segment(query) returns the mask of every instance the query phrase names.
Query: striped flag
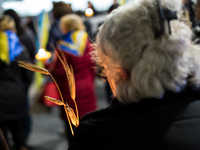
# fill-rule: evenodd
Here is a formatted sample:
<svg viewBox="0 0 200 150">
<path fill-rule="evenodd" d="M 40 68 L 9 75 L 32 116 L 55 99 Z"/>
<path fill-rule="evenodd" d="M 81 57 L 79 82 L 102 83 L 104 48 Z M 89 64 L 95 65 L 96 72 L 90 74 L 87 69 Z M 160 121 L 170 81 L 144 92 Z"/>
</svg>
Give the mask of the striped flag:
<svg viewBox="0 0 200 150">
<path fill-rule="evenodd" d="M 47 44 L 49 35 L 49 31 L 50 23 L 48 13 L 43 11 L 39 16 L 38 27 L 38 34 L 37 49 L 39 50 L 41 48 L 45 49 L 45 48 Z M 36 83 L 37 87 L 40 87 L 41 86 L 43 81 L 43 77 L 40 73 L 36 73 Z M 36 61 L 36 65 L 40 67 L 44 67 L 44 65 L 42 61 Z"/>
</svg>

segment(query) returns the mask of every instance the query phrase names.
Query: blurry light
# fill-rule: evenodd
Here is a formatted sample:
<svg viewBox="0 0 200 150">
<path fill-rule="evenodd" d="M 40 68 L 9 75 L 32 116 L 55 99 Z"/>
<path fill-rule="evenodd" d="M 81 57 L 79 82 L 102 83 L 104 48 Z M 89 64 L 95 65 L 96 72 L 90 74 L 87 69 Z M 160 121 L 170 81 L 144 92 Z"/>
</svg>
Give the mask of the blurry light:
<svg viewBox="0 0 200 150">
<path fill-rule="evenodd" d="M 85 15 L 88 17 L 92 17 L 94 14 L 93 10 L 91 8 L 87 8 L 85 11 Z"/>
<path fill-rule="evenodd" d="M 52 57 L 50 56 L 52 56 L 50 52 L 46 51 L 42 48 L 40 49 L 39 49 L 37 54 L 36 54 L 35 58 L 38 60 L 44 61 L 50 58 Z"/>
<path fill-rule="evenodd" d="M 45 57 L 45 50 L 41 48 L 42 49 L 39 49 L 38 53 L 39 57 Z"/>
<path fill-rule="evenodd" d="M 8 2 L 3 0 L 2 4 L 1 6 L 4 10 L 11 9 L 15 10 L 21 17 L 32 16 L 38 16 L 41 12 L 46 11 L 44 12 L 49 12 L 52 10 L 53 6 L 53 5 L 52 1 L 56 1 L 54 2 L 62 1 L 60 0 L 30 0 L 16 1 Z M 113 0 L 93 0 L 89 0 L 93 5 L 97 11 L 107 11 L 113 3 Z M 88 0 L 62 0 L 63 1 L 71 4 L 73 12 L 74 11 L 85 11 L 87 7 L 87 4 Z M 0 0 L 0 4 L 1 2 L 2 0 Z M 129 1 L 131 0 L 127 0 L 125 1 Z M 44 9 L 45 7 L 45 11 Z"/>
</svg>

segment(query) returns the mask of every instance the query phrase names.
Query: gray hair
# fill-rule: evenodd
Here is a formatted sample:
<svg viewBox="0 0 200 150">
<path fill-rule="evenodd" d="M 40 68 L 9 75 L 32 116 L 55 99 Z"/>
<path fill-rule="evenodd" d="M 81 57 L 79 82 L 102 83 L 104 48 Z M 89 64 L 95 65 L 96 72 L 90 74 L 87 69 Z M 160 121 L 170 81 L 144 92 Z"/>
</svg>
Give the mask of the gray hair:
<svg viewBox="0 0 200 150">
<path fill-rule="evenodd" d="M 108 56 L 112 60 L 113 64 L 121 66 L 129 75 L 128 79 L 121 81 L 119 86 L 117 88 L 116 96 L 118 100 L 124 103 L 137 102 L 144 98 L 162 98 L 166 90 L 177 92 L 180 92 L 188 83 L 199 86 L 200 82 L 200 48 L 192 43 L 191 39 L 193 35 L 191 29 L 184 23 L 177 19 L 170 22 L 172 33 L 167 32 L 168 26 L 166 23 L 166 31 L 160 38 L 156 39 L 154 38 L 153 24 L 160 28 L 158 17 L 157 7 L 153 4 L 155 0 L 143 0 L 141 1 L 132 1 L 120 7 L 107 16 L 104 23 L 101 27 L 97 36 L 96 47 L 96 54 L 99 62 L 100 61 Z M 162 7 L 178 12 L 178 17 L 181 18 L 182 0 L 160 0 Z M 118 74 L 115 67 L 113 67 L 113 74 L 117 78 Z M 154 18 L 154 23 L 152 20 L 152 15 Z"/>
</svg>

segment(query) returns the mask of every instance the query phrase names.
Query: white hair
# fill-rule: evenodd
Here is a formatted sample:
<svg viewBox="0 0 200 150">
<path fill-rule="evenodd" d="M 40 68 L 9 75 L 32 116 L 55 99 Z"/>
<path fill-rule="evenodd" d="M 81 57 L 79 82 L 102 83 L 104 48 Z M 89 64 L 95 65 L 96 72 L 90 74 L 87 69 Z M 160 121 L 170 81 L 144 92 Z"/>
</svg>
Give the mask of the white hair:
<svg viewBox="0 0 200 150">
<path fill-rule="evenodd" d="M 129 75 L 128 79 L 121 81 L 119 86 L 117 88 L 116 96 L 118 100 L 124 103 L 137 102 L 144 98 L 162 98 L 166 90 L 177 92 L 180 92 L 188 83 L 199 87 L 200 81 L 200 48 L 192 43 L 191 39 L 193 35 L 191 29 L 184 23 L 178 19 L 176 20 L 170 21 L 171 31 L 173 32 L 169 35 L 167 23 L 165 26 L 165 33 L 157 39 L 154 38 L 153 24 L 159 28 L 160 28 L 160 23 L 159 23 L 157 7 L 154 0 L 143 0 L 139 2 L 132 1 L 121 6 L 106 17 L 104 24 L 100 27 L 96 43 L 96 55 L 100 60 L 108 57 L 112 60 L 113 64 L 120 65 Z M 182 6 L 182 0 L 160 0 L 162 7 L 173 11 L 177 11 L 180 15 Z M 117 70 L 113 66 L 113 75 L 118 76 Z M 153 16 L 154 20 L 151 20 Z"/>
</svg>

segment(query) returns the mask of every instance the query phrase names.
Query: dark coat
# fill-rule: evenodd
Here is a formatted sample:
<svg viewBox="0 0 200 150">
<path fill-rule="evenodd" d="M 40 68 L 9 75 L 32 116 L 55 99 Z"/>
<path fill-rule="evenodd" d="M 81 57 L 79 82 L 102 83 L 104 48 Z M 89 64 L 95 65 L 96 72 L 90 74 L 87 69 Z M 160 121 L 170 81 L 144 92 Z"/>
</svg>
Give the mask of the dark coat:
<svg viewBox="0 0 200 150">
<path fill-rule="evenodd" d="M 25 95 L 24 84 L 26 81 L 26 83 L 30 82 L 31 78 L 30 79 L 31 72 L 18 66 L 16 59 L 17 60 L 26 60 L 27 62 L 27 58 L 25 54 L 25 50 L 23 50 L 21 54 L 17 56 L 13 62 L 9 65 L 7 65 L 0 60 L 0 123 L 6 121 L 14 120 L 19 119 L 25 116 L 26 114 L 26 100 Z"/>
<path fill-rule="evenodd" d="M 34 42 L 30 35 L 29 36 L 29 32 L 27 29 L 25 30 L 20 34 L 18 36 L 20 41 L 23 46 L 25 46 L 28 52 L 31 62 L 34 63 L 35 59 L 36 47 Z"/>
<path fill-rule="evenodd" d="M 49 35 L 48 44 L 47 42 L 46 48 L 47 50 L 53 52 L 54 49 L 52 48 L 50 44 L 54 44 L 53 45 L 56 49 L 57 45 L 57 42 L 63 38 L 63 35 L 60 29 L 59 30 L 59 26 L 60 20 L 56 20 L 53 24 L 50 30 Z"/>
<path fill-rule="evenodd" d="M 98 150 L 114 150 L 118 149 L 123 150 L 138 150 L 142 149 L 146 150 L 150 149 L 155 150 L 155 149 L 164 150 L 200 150 L 200 102 L 199 93 L 189 88 L 178 94 L 167 91 L 163 99 L 147 99 L 137 103 L 133 103 L 126 105 L 119 103 L 115 98 L 110 107 L 102 110 L 91 113 L 82 118 L 80 125 L 75 131 L 75 134 L 69 146 L 69 150 L 85 149 Z"/>
</svg>

